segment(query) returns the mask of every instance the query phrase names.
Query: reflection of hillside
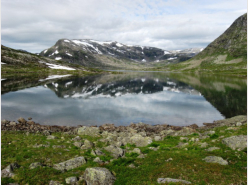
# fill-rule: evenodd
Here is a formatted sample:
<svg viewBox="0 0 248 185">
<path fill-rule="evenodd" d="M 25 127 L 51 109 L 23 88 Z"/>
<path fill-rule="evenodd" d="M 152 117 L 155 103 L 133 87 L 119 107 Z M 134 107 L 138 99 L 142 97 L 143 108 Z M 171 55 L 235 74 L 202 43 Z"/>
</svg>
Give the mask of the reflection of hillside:
<svg viewBox="0 0 248 185">
<path fill-rule="evenodd" d="M 131 74 L 127 75 L 108 75 L 89 77 L 77 78 L 65 79 L 61 79 L 55 82 L 48 83 L 44 86 L 54 90 L 58 97 L 65 98 L 87 98 L 99 96 L 111 97 L 115 97 L 130 94 L 150 94 L 158 92 L 165 91 L 181 92 L 191 94 L 195 94 L 199 95 L 200 93 L 184 83 L 179 82 L 168 78 L 160 79 L 162 78 L 156 78 L 151 74 L 146 75 L 138 74 Z"/>
<path fill-rule="evenodd" d="M 247 115 L 247 83 L 246 79 L 236 78 L 224 76 L 214 76 L 203 74 L 205 75 L 196 75 L 174 74 L 170 74 L 171 77 L 186 83 L 190 85 L 197 90 L 200 91 L 203 96 L 216 108 L 220 111 L 223 116 L 224 114 L 227 118 L 239 115 Z"/>
</svg>

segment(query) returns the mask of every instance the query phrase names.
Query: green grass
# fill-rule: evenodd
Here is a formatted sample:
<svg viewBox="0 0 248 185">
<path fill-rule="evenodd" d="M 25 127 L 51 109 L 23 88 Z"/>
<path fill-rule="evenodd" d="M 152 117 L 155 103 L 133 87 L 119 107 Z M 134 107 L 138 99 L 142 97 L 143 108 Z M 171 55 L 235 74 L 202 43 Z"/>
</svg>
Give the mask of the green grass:
<svg viewBox="0 0 248 185">
<path fill-rule="evenodd" d="M 55 180 L 65 184 L 65 178 L 72 176 L 79 176 L 83 175 L 84 171 L 87 167 L 104 167 L 110 170 L 116 176 L 116 180 L 115 184 L 157 184 L 157 178 L 165 178 L 167 177 L 186 180 L 192 182 L 192 184 L 246 184 L 247 170 L 242 167 L 247 167 L 247 149 L 240 151 L 235 151 L 222 144 L 221 140 L 225 137 L 229 137 L 235 135 L 247 134 L 247 126 L 243 125 L 236 130 L 228 130 L 226 126 L 214 128 L 215 134 L 210 135 L 210 137 L 199 141 L 202 142 L 207 142 L 209 147 L 218 147 L 221 149 L 210 152 L 204 150 L 207 148 L 201 148 L 199 144 L 194 142 L 188 142 L 187 149 L 183 148 L 178 148 L 177 145 L 181 142 L 180 137 L 169 136 L 165 137 L 163 141 L 156 141 L 145 147 L 138 147 L 147 157 L 143 159 L 137 158 L 138 154 L 125 152 L 125 158 L 116 159 L 108 164 L 100 164 L 93 162 L 95 156 L 91 156 L 91 149 L 83 150 L 73 145 L 74 141 L 70 140 L 76 135 L 65 135 L 61 133 L 52 133 L 59 139 L 51 140 L 47 140 L 45 135 L 37 134 L 31 134 L 27 135 L 23 132 L 7 131 L 2 131 L 1 139 L 2 143 L 1 167 L 2 169 L 11 163 L 16 162 L 22 167 L 15 170 L 16 175 L 14 179 L 8 178 L 2 178 L 1 182 L 4 185 L 12 182 L 16 182 L 20 184 L 48 184 L 50 180 Z M 83 156 L 88 160 L 85 165 L 63 173 L 50 167 L 54 164 L 76 157 L 77 156 Z M 212 155 L 221 157 L 230 163 L 226 166 L 210 163 L 206 163 L 201 159 Z M 97 147 L 103 147 L 107 145 L 98 141 L 101 137 L 96 138 L 87 136 L 81 136 L 82 140 L 87 139 L 93 142 L 97 142 Z M 29 165 L 34 162 L 40 162 L 46 165 L 45 167 L 39 167 L 35 169 L 29 169 Z M 101 160 L 106 161 L 113 159 L 108 151 L 102 150 L 106 154 L 103 156 L 99 156 Z M 33 148 L 34 144 L 49 144 L 49 147 Z M 132 144 L 128 144 L 123 146 L 131 151 L 137 146 Z M 200 137 L 197 132 L 188 136 L 188 139 Z M 54 145 L 63 145 L 67 148 L 53 148 Z M 148 147 L 160 147 L 156 152 L 148 148 Z M 127 167 L 131 164 L 135 164 L 136 168 Z M 206 130 L 199 130 L 200 134 Z M 170 157 L 174 160 L 167 161 Z"/>
</svg>

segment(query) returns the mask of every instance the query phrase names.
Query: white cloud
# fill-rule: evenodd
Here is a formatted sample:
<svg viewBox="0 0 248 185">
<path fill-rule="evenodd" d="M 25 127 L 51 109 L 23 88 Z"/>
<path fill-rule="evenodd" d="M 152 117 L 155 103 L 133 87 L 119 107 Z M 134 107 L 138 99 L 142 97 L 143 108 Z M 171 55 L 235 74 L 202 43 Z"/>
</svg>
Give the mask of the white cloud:
<svg viewBox="0 0 248 185">
<path fill-rule="evenodd" d="M 125 44 L 154 46 L 165 49 L 183 49 L 191 47 L 204 47 L 227 29 L 235 19 L 247 11 L 244 7 L 247 7 L 247 2 L 243 0 L 214 0 L 207 1 L 185 0 L 156 0 L 152 1 L 136 0 L 117 1 L 99 0 L 84 1 L 76 0 L 55 0 L 51 1 L 47 0 L 38 0 L 34 1 L 30 0 L 14 0 L 10 1 L 6 0 L 2 0 L 2 31 L 2 44 L 11 47 L 18 49 L 24 49 L 33 52 L 38 52 L 55 44 L 57 40 L 62 38 L 75 39 L 82 39 L 89 38 L 104 41 L 109 40 L 118 41 Z"/>
</svg>

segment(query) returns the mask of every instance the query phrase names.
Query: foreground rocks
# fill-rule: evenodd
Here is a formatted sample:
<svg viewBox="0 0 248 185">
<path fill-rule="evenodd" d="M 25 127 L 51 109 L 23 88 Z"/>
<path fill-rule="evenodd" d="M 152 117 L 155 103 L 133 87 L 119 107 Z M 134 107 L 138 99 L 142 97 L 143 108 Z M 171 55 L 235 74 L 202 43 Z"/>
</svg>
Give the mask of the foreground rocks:
<svg viewBox="0 0 248 185">
<path fill-rule="evenodd" d="M 18 164 L 19 163 L 12 163 L 9 165 L 1 171 L 1 177 L 12 177 L 16 174 L 14 174 L 14 170 L 20 167 Z"/>
<path fill-rule="evenodd" d="M 237 136 L 233 136 L 226 138 L 222 140 L 222 143 L 226 145 L 232 149 L 235 150 L 237 149 L 242 150 L 246 148 L 247 146 L 247 136 L 245 135 L 241 135 Z"/>
<path fill-rule="evenodd" d="M 116 179 L 108 169 L 99 167 L 96 167 L 92 168 L 86 168 L 84 175 L 84 178 L 87 184 L 88 185 L 113 185 Z"/>
<path fill-rule="evenodd" d="M 54 164 L 53 168 L 61 171 L 65 171 L 73 169 L 81 166 L 86 163 L 86 161 L 84 157 L 82 156 L 75 158 L 56 164 Z"/>
<path fill-rule="evenodd" d="M 228 162 L 222 158 L 217 156 L 209 156 L 203 159 L 203 160 L 208 163 L 217 163 L 221 165 L 228 165 Z"/>
</svg>

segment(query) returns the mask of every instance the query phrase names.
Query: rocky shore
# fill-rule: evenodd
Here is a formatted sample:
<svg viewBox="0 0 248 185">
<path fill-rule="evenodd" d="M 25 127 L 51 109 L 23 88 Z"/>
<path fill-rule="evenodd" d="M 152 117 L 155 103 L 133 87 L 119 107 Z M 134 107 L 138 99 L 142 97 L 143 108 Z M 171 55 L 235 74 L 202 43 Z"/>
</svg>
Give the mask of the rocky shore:
<svg viewBox="0 0 248 185">
<path fill-rule="evenodd" d="M 128 126 L 119 126 L 117 127 L 113 124 L 104 124 L 100 126 L 84 126 L 80 125 L 76 127 L 41 125 L 32 121 L 32 118 L 25 119 L 21 117 L 16 121 L 1 120 L 2 138 L 2 153 L 3 155 L 2 178 L 13 179 L 21 184 L 27 184 L 27 182 L 43 183 L 40 179 L 32 181 L 32 174 L 38 169 L 40 173 L 38 175 L 46 174 L 46 170 L 56 170 L 51 172 L 52 176 L 45 180 L 48 185 L 65 184 L 77 185 L 82 184 L 125 184 L 127 178 L 134 183 L 138 184 L 161 183 L 171 183 L 192 184 L 191 183 L 201 184 L 202 178 L 194 179 L 190 171 L 193 161 L 196 172 L 200 169 L 204 172 L 203 176 L 209 176 L 209 173 L 219 174 L 220 179 L 210 184 L 224 184 L 219 182 L 225 174 L 220 172 L 208 171 L 207 163 L 217 164 L 221 166 L 228 166 L 229 170 L 235 174 L 231 175 L 229 180 L 225 179 L 223 182 L 229 181 L 240 178 L 240 173 L 244 174 L 246 160 L 247 134 L 246 130 L 247 116 L 244 115 L 216 121 L 212 123 L 203 123 L 204 126 L 199 127 L 195 124 L 183 127 L 167 125 L 149 125 L 144 123 L 132 124 Z M 138 172 L 142 170 L 147 173 L 151 173 L 153 178 L 145 182 L 142 178 L 147 178 Z M 138 169 L 131 174 L 125 178 L 126 172 L 132 169 Z M 185 171 L 185 176 L 178 176 L 178 172 Z M 9 151 L 13 151 L 11 155 L 17 158 L 9 159 Z M 23 169 L 26 174 L 30 174 L 30 177 L 22 176 Z M 140 176 L 138 181 L 133 180 L 137 175 Z M 163 166 L 171 169 L 165 172 Z M 172 173 L 173 169 L 179 165 L 178 169 Z M 161 172 L 153 174 L 157 168 Z M 22 152 L 18 151 L 22 148 L 26 148 Z M 218 171 L 219 166 L 213 166 Z M 20 160 L 20 155 L 25 157 Z M 36 156 L 40 155 L 40 161 Z M 19 161 L 14 163 L 9 161 Z M 203 169 L 199 166 L 205 166 Z M 32 150 L 33 154 L 29 155 Z M 173 178 L 177 176 L 181 178 Z"/>
</svg>

